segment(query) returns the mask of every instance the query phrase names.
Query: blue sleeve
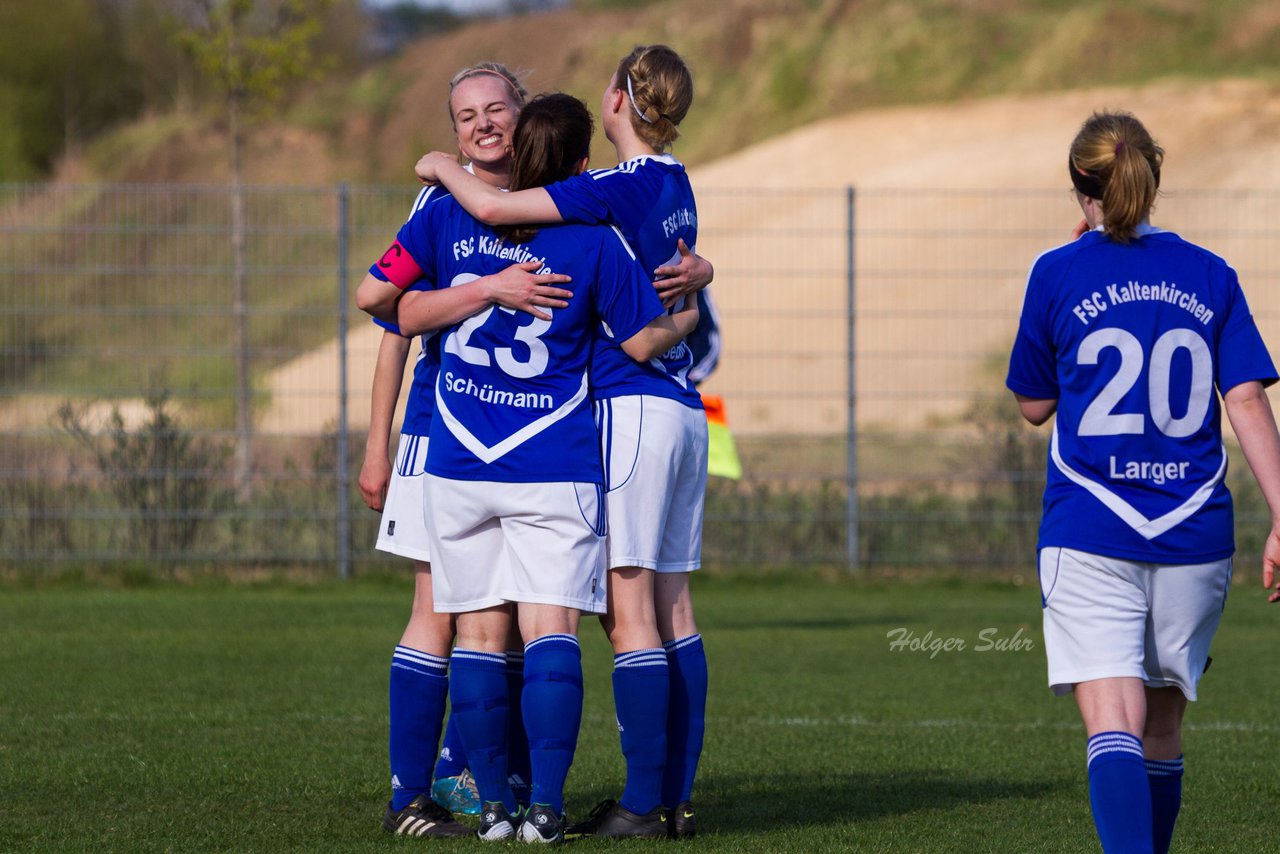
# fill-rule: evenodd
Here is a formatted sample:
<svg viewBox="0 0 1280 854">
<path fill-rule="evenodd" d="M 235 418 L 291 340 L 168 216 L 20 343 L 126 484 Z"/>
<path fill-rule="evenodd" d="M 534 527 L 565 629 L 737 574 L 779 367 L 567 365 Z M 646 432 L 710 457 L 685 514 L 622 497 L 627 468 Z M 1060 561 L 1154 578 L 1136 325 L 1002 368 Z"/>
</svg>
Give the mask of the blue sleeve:
<svg viewBox="0 0 1280 854">
<path fill-rule="evenodd" d="M 437 237 L 442 227 L 444 209 L 439 205 L 428 205 L 413 213 L 410 218 L 399 230 L 394 242 L 369 269 L 369 273 L 377 279 L 395 283 L 401 286 L 417 278 L 431 276 L 434 270 Z"/>
<path fill-rule="evenodd" d="M 1244 382 L 1257 381 L 1269 386 L 1277 380 L 1276 369 L 1250 311 L 1236 274 L 1232 268 L 1225 266 L 1227 299 L 1225 313 L 1214 359 L 1216 374 L 1215 379 L 1221 394 Z"/>
<path fill-rule="evenodd" d="M 1013 392 L 1033 399 L 1044 400 L 1056 399 L 1061 395 L 1057 374 L 1057 362 L 1045 307 L 1039 299 L 1041 272 L 1039 263 L 1031 270 L 1018 329 L 1011 353 L 1006 385 Z"/>
<path fill-rule="evenodd" d="M 565 223 L 597 224 L 614 222 L 608 193 L 603 181 L 598 180 L 589 173 L 584 173 L 550 185 L 545 188 L 556 206 Z"/>
<path fill-rule="evenodd" d="M 687 375 L 690 380 L 697 384 L 706 380 L 717 368 L 720 355 L 720 337 L 718 315 L 708 287 L 696 293 L 699 310 L 699 321 L 694 330 L 684 341 L 692 353 L 693 363 Z"/>
<path fill-rule="evenodd" d="M 436 242 L 441 228 L 437 213 L 441 208 L 436 205 L 429 205 L 413 215 L 399 230 L 397 240 L 409 254 L 422 270 L 424 276 L 430 276 L 435 267 L 436 253 Z"/>
<path fill-rule="evenodd" d="M 607 325 L 616 341 L 621 342 L 630 338 L 655 318 L 663 314 L 665 310 L 644 270 L 620 234 L 611 228 L 601 229 L 600 248 L 596 274 L 595 303 L 598 314 Z"/>
</svg>

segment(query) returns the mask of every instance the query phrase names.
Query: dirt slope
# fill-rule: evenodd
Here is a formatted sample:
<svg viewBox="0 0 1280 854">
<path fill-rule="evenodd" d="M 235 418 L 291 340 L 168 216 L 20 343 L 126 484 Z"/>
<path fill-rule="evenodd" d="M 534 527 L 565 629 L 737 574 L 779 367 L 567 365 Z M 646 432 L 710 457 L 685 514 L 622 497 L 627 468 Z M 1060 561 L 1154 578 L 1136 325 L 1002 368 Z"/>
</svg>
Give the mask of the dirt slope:
<svg viewBox="0 0 1280 854">
<path fill-rule="evenodd" d="M 856 186 L 861 194 L 860 225 L 871 230 L 919 224 L 919 208 L 893 205 L 880 190 L 991 189 L 1062 189 L 1062 202 L 1037 198 L 1016 213 L 1045 233 L 1066 236 L 1074 223 L 1063 162 L 1067 145 L 1082 120 L 1094 109 L 1123 108 L 1137 113 L 1167 149 L 1163 200 L 1153 221 L 1195 239 L 1210 212 L 1178 199 L 1179 189 L 1280 189 L 1280 100 L 1277 87 L 1242 80 L 1202 84 L 1166 80 L 1140 88 L 1097 89 L 1034 97 L 1011 97 L 935 106 L 871 110 L 812 124 L 692 171 L 701 206 L 701 252 L 717 263 L 716 296 L 726 323 L 723 365 L 708 387 L 730 397 L 734 431 L 819 433 L 844 429 L 844 256 L 838 240 L 802 250 L 794 265 L 808 271 L 785 277 L 785 288 L 745 274 L 777 265 L 776 246 L 758 236 L 763 231 L 843 216 L 826 201 L 762 207 L 723 203 L 708 206 L 703 200 L 727 189 Z M 982 356 L 1007 347 L 1020 302 L 1026 267 L 1038 252 L 1052 245 L 1040 237 L 1015 236 L 984 245 L 986 256 L 964 258 L 978 270 L 991 265 L 1018 272 L 992 279 L 983 290 L 983 311 L 956 324 L 974 300 L 973 290 L 925 277 L 885 290 L 868 275 L 858 295 L 859 419 L 869 424 L 916 423 L 953 416 L 990 377 Z M 1238 268 L 1267 338 L 1280 341 L 1280 294 L 1249 286 L 1249 270 L 1274 268 L 1273 258 L 1253 257 L 1222 237 L 1208 243 Z M 350 345 L 350 423 L 367 425 L 369 390 L 378 331 L 356 322 Z M 314 431 L 337 417 L 332 404 L 297 406 L 297 398 L 281 393 L 260 425 L 271 432 Z M 919 242 L 859 239 L 858 268 L 872 271 L 928 267 Z M 272 373 L 267 385 L 282 393 L 298 377 L 336 376 L 334 348 L 326 347 Z M 938 224 L 978 223 L 1002 213 L 967 196 L 936 202 L 927 214 Z M 1251 214 L 1259 225 L 1280 222 L 1280 201 L 1267 201 Z M 914 359 L 914 350 L 945 349 L 947 358 Z M 929 307 L 909 317 L 895 316 L 894 306 Z M 956 263 L 940 254 L 937 265 Z M 813 316 L 778 319 L 787 313 Z"/>
</svg>

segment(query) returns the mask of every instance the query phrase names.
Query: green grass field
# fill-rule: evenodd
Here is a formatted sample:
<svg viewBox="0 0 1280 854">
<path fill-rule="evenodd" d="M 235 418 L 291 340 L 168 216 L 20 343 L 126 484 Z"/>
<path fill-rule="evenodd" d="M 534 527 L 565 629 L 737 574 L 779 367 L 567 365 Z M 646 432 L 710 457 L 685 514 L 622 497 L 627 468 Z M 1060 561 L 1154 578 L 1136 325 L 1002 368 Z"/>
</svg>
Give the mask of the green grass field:
<svg viewBox="0 0 1280 854">
<path fill-rule="evenodd" d="M 0 588 L 0 851 L 406 851 L 412 848 L 476 848 L 480 843 L 393 839 L 377 829 L 387 792 L 385 694 L 390 653 L 408 613 L 408 578 L 347 583 L 115 587 L 29 584 Z M 699 838 L 683 847 L 703 851 L 1049 852 L 1098 850 L 1087 802 L 1082 733 L 1071 701 L 1053 699 L 1045 687 L 1036 589 L 990 582 L 855 583 L 774 576 L 752 579 L 696 578 L 695 592 L 712 671 L 707 742 L 695 800 L 700 809 Z M 1274 851 L 1273 815 L 1280 795 L 1274 764 L 1280 661 L 1273 651 L 1280 611 L 1269 610 L 1256 587 L 1236 586 L 1214 650 L 1214 664 L 1188 717 L 1186 791 L 1175 851 Z M 581 744 L 566 792 L 571 819 L 620 789 L 621 772 L 609 685 L 610 653 L 596 626 L 583 629 L 587 696 Z M 888 633 L 897 629 L 966 641 L 966 649 L 936 654 L 890 649 Z M 1020 630 L 1032 649 L 977 651 L 983 631 L 1008 641 Z M 585 841 L 578 849 L 647 845 Z"/>
</svg>

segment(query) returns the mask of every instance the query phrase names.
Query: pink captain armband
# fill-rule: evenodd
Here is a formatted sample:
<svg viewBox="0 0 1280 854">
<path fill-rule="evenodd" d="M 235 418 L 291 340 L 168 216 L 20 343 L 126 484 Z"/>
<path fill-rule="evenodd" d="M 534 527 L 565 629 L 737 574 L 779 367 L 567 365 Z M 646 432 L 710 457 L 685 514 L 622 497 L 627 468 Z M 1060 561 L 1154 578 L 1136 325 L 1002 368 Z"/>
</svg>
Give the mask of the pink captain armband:
<svg viewBox="0 0 1280 854">
<path fill-rule="evenodd" d="M 397 240 L 392 243 L 376 264 L 378 268 L 394 286 L 403 291 L 422 276 L 422 270 L 416 262 Z"/>
</svg>

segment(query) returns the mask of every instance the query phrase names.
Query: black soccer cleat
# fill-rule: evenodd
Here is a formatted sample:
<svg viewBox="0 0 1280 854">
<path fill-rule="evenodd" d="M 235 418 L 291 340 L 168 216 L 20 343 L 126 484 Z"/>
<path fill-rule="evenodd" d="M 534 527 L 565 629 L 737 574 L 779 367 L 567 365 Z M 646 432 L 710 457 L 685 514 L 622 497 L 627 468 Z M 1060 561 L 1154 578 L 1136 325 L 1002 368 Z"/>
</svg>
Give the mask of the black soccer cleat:
<svg viewBox="0 0 1280 854">
<path fill-rule="evenodd" d="M 382 823 L 382 828 L 391 834 L 421 837 L 447 838 L 467 836 L 471 834 L 471 830 L 454 819 L 452 815 L 433 801 L 428 792 L 417 796 L 402 810 L 394 811 L 389 800 Z"/>
<path fill-rule="evenodd" d="M 563 815 L 557 814 L 551 806 L 542 804 L 534 804 L 525 811 L 519 831 L 518 837 L 522 842 L 548 844 L 558 844 L 564 842 L 565 828 Z"/>
<path fill-rule="evenodd" d="M 597 805 L 585 820 L 568 828 L 565 834 L 571 836 L 594 836 L 606 838 L 664 838 L 668 836 L 666 811 L 660 805 L 649 813 L 641 815 L 631 812 L 612 799 L 608 799 Z"/>
<path fill-rule="evenodd" d="M 694 808 L 690 800 L 681 803 L 668 813 L 668 834 L 671 839 L 692 839 L 696 834 L 696 821 Z"/>
<path fill-rule="evenodd" d="M 518 817 L 513 817 L 502 802 L 484 802 L 480 814 L 480 824 L 476 834 L 481 841 L 498 841 L 514 837 L 520 822 Z"/>
</svg>

